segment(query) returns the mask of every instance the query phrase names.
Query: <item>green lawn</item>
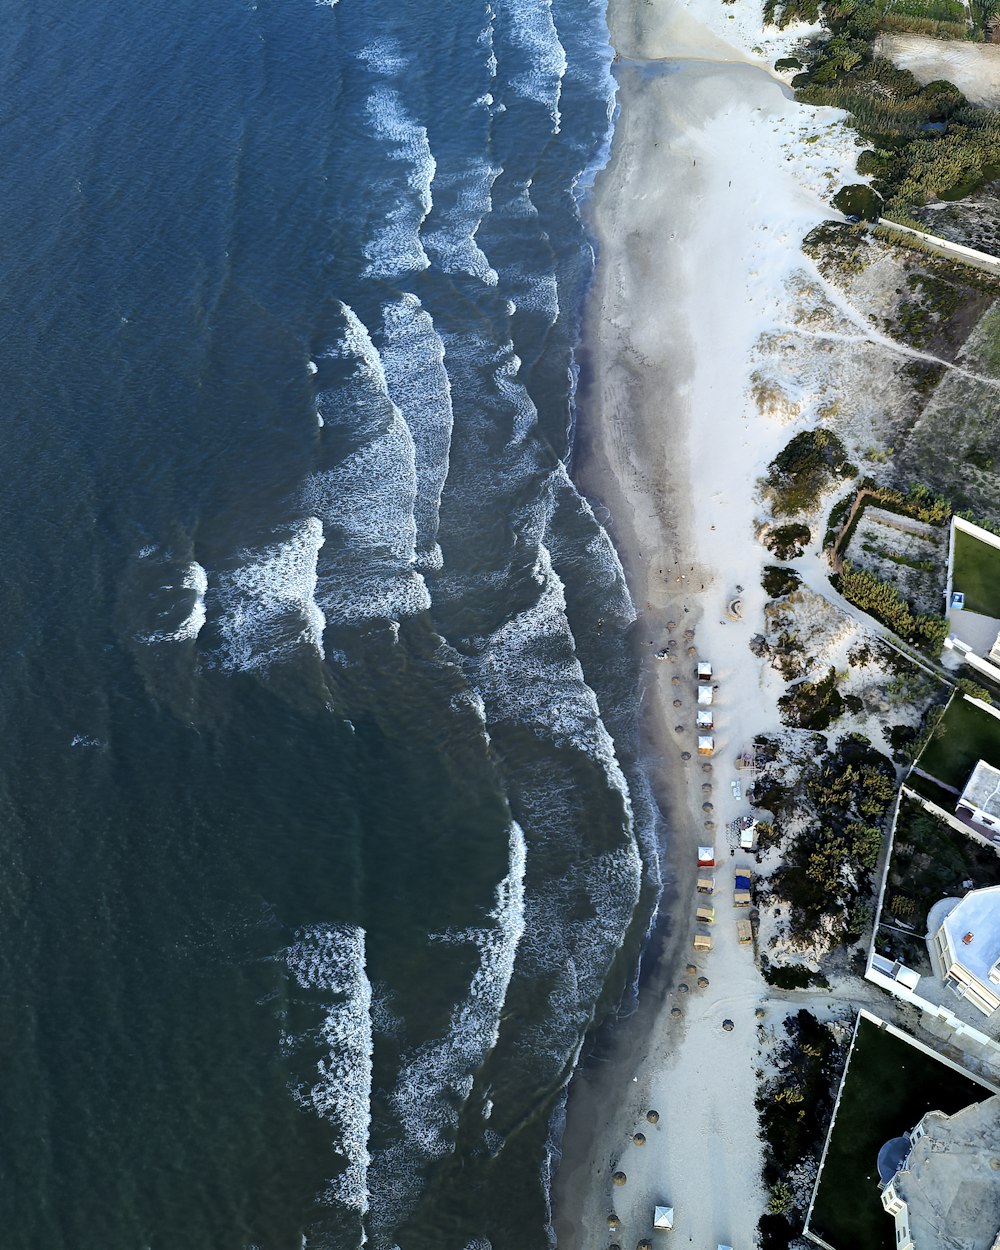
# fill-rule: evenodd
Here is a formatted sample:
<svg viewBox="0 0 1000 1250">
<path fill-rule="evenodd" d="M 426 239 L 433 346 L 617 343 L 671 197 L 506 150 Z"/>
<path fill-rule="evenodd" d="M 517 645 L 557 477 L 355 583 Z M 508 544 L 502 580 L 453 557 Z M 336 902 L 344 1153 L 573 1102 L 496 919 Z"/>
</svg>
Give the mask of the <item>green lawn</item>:
<svg viewBox="0 0 1000 1250">
<path fill-rule="evenodd" d="M 966 609 L 989 616 L 1000 618 L 1000 550 L 956 528 L 952 584 L 954 590 L 964 592 Z"/>
<path fill-rule="evenodd" d="M 939 727 L 916 762 L 918 767 L 947 785 L 963 790 L 978 760 L 982 759 L 1000 769 L 1000 718 L 978 708 L 960 696 L 956 696 L 950 704 Z M 911 778 L 915 789 L 920 788 L 919 779 L 915 776 Z M 957 797 L 951 796 L 950 810 L 954 808 Z M 937 802 L 942 801 L 930 794 Z"/>
<path fill-rule="evenodd" d="M 889 1139 L 912 1129 L 927 1110 L 936 1109 L 949 1114 L 991 1095 L 987 1089 L 869 1021 L 861 1019 L 846 1082 L 834 1124 L 810 1228 L 837 1250 L 892 1250 L 895 1245 L 894 1222 L 881 1206 L 878 1187 L 877 1157 L 880 1147 Z"/>
</svg>

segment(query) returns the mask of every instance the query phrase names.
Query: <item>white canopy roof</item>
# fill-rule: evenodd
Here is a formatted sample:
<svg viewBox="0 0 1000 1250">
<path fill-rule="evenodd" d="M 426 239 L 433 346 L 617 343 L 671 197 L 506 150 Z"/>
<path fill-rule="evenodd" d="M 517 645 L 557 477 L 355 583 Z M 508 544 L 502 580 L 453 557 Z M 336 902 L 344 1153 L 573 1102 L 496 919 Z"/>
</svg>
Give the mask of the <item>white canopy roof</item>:
<svg viewBox="0 0 1000 1250">
<path fill-rule="evenodd" d="M 654 1215 L 654 1228 L 661 1229 L 672 1229 L 674 1225 L 674 1209 L 671 1207 L 656 1205 Z"/>
</svg>

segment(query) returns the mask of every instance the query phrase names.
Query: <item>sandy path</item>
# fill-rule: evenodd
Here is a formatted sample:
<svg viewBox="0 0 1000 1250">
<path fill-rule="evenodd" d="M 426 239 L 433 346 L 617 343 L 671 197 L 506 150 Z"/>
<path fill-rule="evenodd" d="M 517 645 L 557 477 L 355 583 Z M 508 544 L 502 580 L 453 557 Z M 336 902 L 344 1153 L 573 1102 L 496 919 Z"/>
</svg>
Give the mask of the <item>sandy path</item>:
<svg viewBox="0 0 1000 1250">
<path fill-rule="evenodd" d="M 640 617 L 638 640 L 644 651 L 645 750 L 666 820 L 663 921 L 637 1015 L 617 1028 L 602 1055 L 574 1080 L 554 1194 L 556 1234 L 561 1248 L 619 1243 L 628 1250 L 651 1233 L 652 1206 L 665 1199 L 676 1207 L 676 1244 L 750 1246 L 764 1204 L 754 1099 L 758 1058 L 755 1012 L 768 996 L 749 948 L 738 945 L 732 897 L 733 870 L 740 861 L 726 846 L 726 824 L 749 809 L 733 792 L 736 754 L 777 723 L 773 680 L 747 648 L 761 621 L 765 598 L 759 579 L 768 555 L 754 537 L 757 477 L 788 438 L 788 429 L 759 417 L 747 394 L 757 338 L 789 318 L 786 282 L 804 262 L 797 243 L 828 211 L 826 196 L 853 176 L 854 142 L 834 111 L 805 109 L 746 51 L 724 42 L 698 18 L 698 0 L 613 0 L 610 18 L 619 64 L 621 112 L 608 168 L 598 180 L 590 208 L 600 259 L 586 318 L 575 477 L 586 493 L 604 503 Z M 714 840 L 719 858 L 713 950 L 694 959 L 696 845 Z M 716 667 L 715 752 L 709 774 L 695 752 L 695 658 L 686 655 L 689 644 Z M 651 655 L 671 636 L 678 640 L 676 663 L 657 662 Z M 763 1008 L 765 1022 L 788 1009 L 781 996 Z M 707 21 L 722 21 L 717 0 L 701 0 Z M 744 27 L 755 0 L 739 0 L 739 24 Z M 610 1236 L 606 1220 L 613 1207 L 623 1226 Z M 622 1189 L 611 1185 L 618 1165 L 630 1178 Z M 733 598 L 741 599 L 739 620 L 726 611 Z M 649 1107 L 661 1113 L 655 1127 L 644 1120 Z M 647 1134 L 646 1145 L 631 1144 L 636 1130 Z"/>
</svg>

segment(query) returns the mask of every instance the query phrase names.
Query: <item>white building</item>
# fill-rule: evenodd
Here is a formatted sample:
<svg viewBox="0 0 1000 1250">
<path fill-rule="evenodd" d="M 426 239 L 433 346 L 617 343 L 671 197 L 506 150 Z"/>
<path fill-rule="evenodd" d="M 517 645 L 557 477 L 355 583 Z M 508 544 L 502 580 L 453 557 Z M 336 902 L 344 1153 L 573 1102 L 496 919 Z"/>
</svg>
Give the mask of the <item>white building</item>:
<svg viewBox="0 0 1000 1250">
<path fill-rule="evenodd" d="M 957 803 L 957 813 L 973 822 L 986 834 L 1000 833 L 1000 770 L 980 759 L 973 771 Z"/>
<path fill-rule="evenodd" d="M 1000 1096 L 993 1096 L 949 1116 L 939 1111 L 929 1111 L 911 1133 L 885 1144 L 878 1158 L 882 1204 L 895 1221 L 897 1250 L 1000 1250 Z"/>
<path fill-rule="evenodd" d="M 1000 1007 L 1000 885 L 971 891 L 961 899 L 944 899 L 934 905 L 928 917 L 930 937 L 929 946 L 936 973 L 948 987 L 988 1016 Z"/>
</svg>

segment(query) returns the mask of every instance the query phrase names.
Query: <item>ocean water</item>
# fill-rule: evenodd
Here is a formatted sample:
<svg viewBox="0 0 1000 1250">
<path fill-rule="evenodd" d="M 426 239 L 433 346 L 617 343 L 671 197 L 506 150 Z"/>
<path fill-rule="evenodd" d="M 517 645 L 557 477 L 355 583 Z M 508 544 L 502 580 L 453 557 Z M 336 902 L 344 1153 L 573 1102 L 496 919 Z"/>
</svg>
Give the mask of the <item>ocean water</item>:
<svg viewBox="0 0 1000 1250">
<path fill-rule="evenodd" d="M 548 1246 L 547 1180 L 562 1094 L 588 1027 L 626 988 L 656 894 L 654 815 L 637 761 L 630 601 L 613 547 L 570 480 L 575 342 L 592 260 L 578 204 L 607 154 L 615 96 L 601 0 L 182 0 L 138 6 L 10 0 L 2 45 L 3 280 L 0 284 L 4 572 L 0 587 L 0 1236 L 6 1250 L 224 1250 L 379 1247 L 494 1250 Z"/>
</svg>

